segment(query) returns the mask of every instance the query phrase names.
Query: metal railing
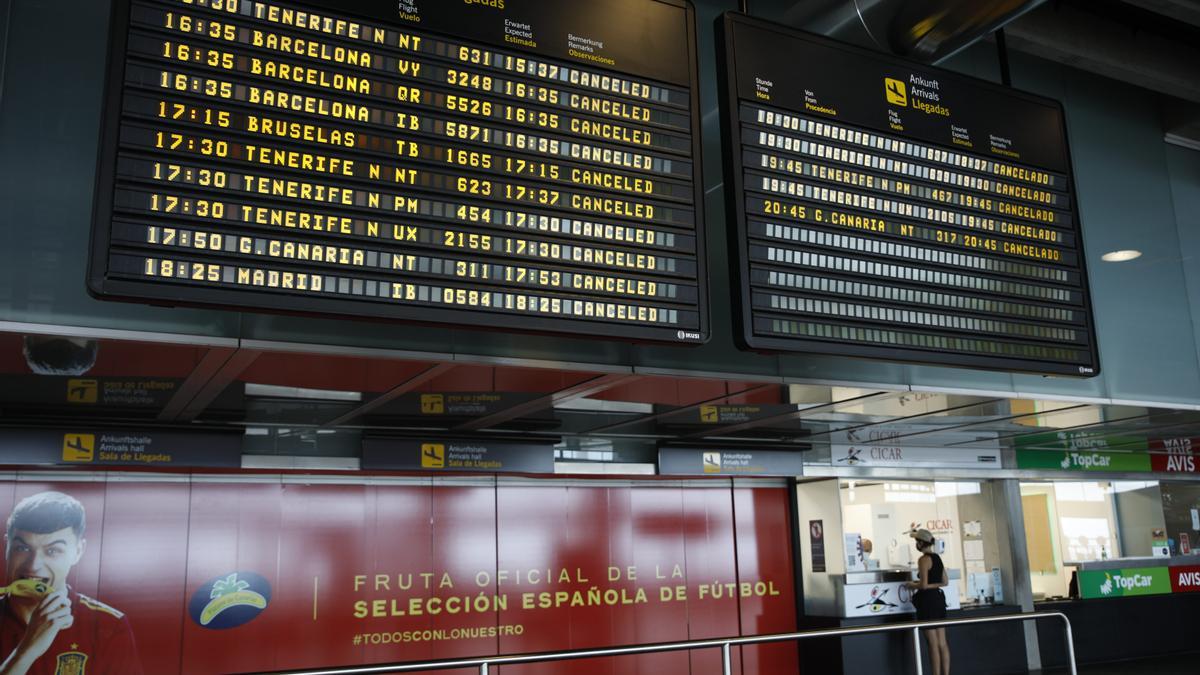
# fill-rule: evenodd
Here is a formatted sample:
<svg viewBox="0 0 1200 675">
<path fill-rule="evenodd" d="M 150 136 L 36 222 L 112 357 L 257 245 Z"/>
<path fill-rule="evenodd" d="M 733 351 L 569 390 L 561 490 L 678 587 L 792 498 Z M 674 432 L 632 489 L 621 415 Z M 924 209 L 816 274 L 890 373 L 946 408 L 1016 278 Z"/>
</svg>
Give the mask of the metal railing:
<svg viewBox="0 0 1200 675">
<path fill-rule="evenodd" d="M 706 649 L 721 649 L 723 675 L 732 675 L 732 646 L 738 646 L 899 631 L 910 631 L 915 654 L 915 674 L 922 675 L 920 630 L 925 629 L 979 624 L 1046 619 L 1061 619 L 1064 625 L 1069 674 L 1077 675 L 1077 670 L 1071 625 L 1067 616 L 1058 612 L 1034 612 L 1034 613 L 984 617 L 817 630 L 789 633 L 729 638 L 721 638 L 635 646 L 504 656 L 495 656 L 413 663 L 346 667 L 315 670 L 290 671 L 289 675 L 361 675 L 472 667 L 478 667 L 480 675 L 488 675 L 490 667 L 495 666 L 612 656 Z"/>
</svg>

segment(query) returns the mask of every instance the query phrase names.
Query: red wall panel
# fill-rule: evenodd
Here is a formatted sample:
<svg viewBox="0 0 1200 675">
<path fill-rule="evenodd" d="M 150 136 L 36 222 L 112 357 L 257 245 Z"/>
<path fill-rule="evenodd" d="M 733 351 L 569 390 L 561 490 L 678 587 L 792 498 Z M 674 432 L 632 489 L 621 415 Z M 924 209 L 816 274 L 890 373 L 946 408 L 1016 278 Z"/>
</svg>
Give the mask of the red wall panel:
<svg viewBox="0 0 1200 675">
<path fill-rule="evenodd" d="M 0 507 L 10 512 L 16 500 L 43 490 L 60 490 L 81 499 L 89 520 L 85 556 L 69 575 L 72 586 L 128 613 L 146 673 L 232 673 L 559 650 L 788 631 L 796 627 L 786 491 L 778 488 L 686 487 L 677 484 L 613 485 L 544 482 L 508 485 L 470 479 L 459 484 L 290 484 L 264 477 L 240 476 L 223 481 L 105 482 L 0 482 Z M 505 675 L 720 673 L 719 652 L 708 650 L 505 667 Z M 258 575 L 269 585 L 270 604 L 243 623 L 202 625 L 189 614 L 189 600 L 202 589 L 204 606 L 212 579 Z M 735 673 L 797 672 L 796 647 L 781 645 L 743 650 Z M 771 589 L 769 595 L 739 593 L 744 583 Z M 482 595 L 488 606 L 478 611 L 465 610 Z"/>
<path fill-rule="evenodd" d="M 631 489 L 633 536 L 633 560 L 640 582 L 651 587 L 653 595 L 657 583 L 651 582 L 657 571 L 672 569 L 675 564 L 684 564 L 684 536 L 681 525 L 683 506 L 682 490 L 678 488 L 655 488 Z M 639 608 L 630 624 L 632 634 L 625 637 L 627 643 L 687 641 L 687 606 L 681 602 L 659 602 L 651 595 L 651 602 Z M 684 672 L 688 669 L 689 657 L 685 652 L 672 652 L 644 656 L 637 659 L 637 668 L 626 671 L 650 675 L 672 672 Z M 625 582 L 632 588 L 633 583 Z"/>
<path fill-rule="evenodd" d="M 191 488 L 190 518 L 187 522 L 188 542 L 185 598 L 189 599 L 202 585 L 216 577 L 238 572 L 253 572 L 267 578 L 272 590 L 272 602 L 258 618 L 234 629 L 216 630 L 202 627 L 190 619 L 184 622 L 181 673 L 227 673 L 275 670 L 277 648 L 286 640 L 292 624 L 277 604 L 281 591 L 278 573 L 281 514 L 281 486 L 277 484 L 245 483 L 194 483 Z"/>
<path fill-rule="evenodd" d="M 401 597 L 401 584 L 411 589 L 424 585 L 420 573 L 437 569 L 429 531 L 433 510 L 432 504 L 434 488 L 426 486 L 400 489 L 371 487 L 367 499 L 375 504 L 366 527 L 370 533 L 367 543 L 368 551 L 365 563 L 356 573 L 366 576 L 366 581 L 357 590 L 353 579 L 346 579 L 330 586 L 331 599 L 342 597 L 353 601 L 368 600 L 380 597 Z M 364 646 L 363 662 L 384 662 L 404 659 L 429 660 L 440 657 L 432 642 L 418 642 L 401 645 Z M 401 624 L 412 630 L 424 630 L 432 628 L 431 616 L 422 616 L 401 621 L 396 619 L 354 619 L 355 624 L 365 632 L 381 632 Z M 352 605 L 340 610 L 348 616 L 354 616 Z"/>
<path fill-rule="evenodd" d="M 179 672 L 183 629 L 187 616 L 186 583 L 190 487 L 187 483 L 170 482 L 166 483 L 109 483 L 105 492 L 105 535 L 103 548 L 96 551 L 100 554 L 100 575 L 97 594 L 99 599 L 126 613 L 129 618 L 145 674 Z"/>
<path fill-rule="evenodd" d="M 434 580 L 447 573 L 454 584 L 453 588 L 437 586 L 430 595 L 446 600 L 452 596 L 475 598 L 481 593 L 489 597 L 497 594 L 496 577 L 497 548 L 496 541 L 496 491 L 494 487 L 434 487 L 431 493 L 431 517 L 427 530 L 434 561 Z M 434 658 L 470 657 L 496 653 L 498 641 L 496 636 L 455 640 L 438 640 L 433 644 Z M 443 613 L 431 618 L 430 629 L 449 631 L 456 629 L 495 628 L 498 622 L 497 613 L 493 610 L 485 613 L 473 612 L 454 615 Z M 487 573 L 490 579 L 483 578 L 480 573 Z"/>
<path fill-rule="evenodd" d="M 272 644 L 276 656 L 275 667 L 281 669 L 297 669 L 315 664 L 366 662 L 388 659 L 386 654 L 375 655 L 367 647 L 352 644 L 362 622 L 353 618 L 353 583 L 355 574 L 370 574 L 369 541 L 373 539 L 369 528 L 375 522 L 374 503 L 366 497 L 370 487 L 359 485 L 284 485 L 281 492 L 280 535 L 278 539 L 279 581 L 270 611 L 286 618 L 285 633 Z"/>
<path fill-rule="evenodd" d="M 0 513 L 7 514 L 11 514 L 15 504 L 15 497 L 16 483 L 4 481 L 0 481 Z M 0 548 L 0 559 L 4 564 L 2 569 L 7 570 L 7 545 Z M 5 524 L 7 521 L 7 516 L 5 516 Z M 5 579 L 5 584 L 10 580 Z"/>
<path fill-rule="evenodd" d="M 796 614 L 794 598 L 794 572 L 787 490 L 734 488 L 733 494 L 736 529 L 739 584 L 768 584 L 768 592 L 778 595 L 740 597 L 742 633 L 749 635 L 796 631 Z M 748 673 L 769 673 L 796 672 L 798 668 L 798 651 L 796 642 L 787 642 L 741 648 L 743 670 Z"/>
<path fill-rule="evenodd" d="M 503 536 L 498 542 L 497 570 L 503 570 L 506 578 L 503 587 L 515 601 L 499 614 L 499 624 L 523 627 L 520 635 L 507 635 L 499 637 L 499 653 L 519 653 L 576 648 L 577 607 L 557 612 L 523 610 L 522 601 L 525 593 L 553 592 L 570 586 L 557 583 L 558 570 L 565 567 L 568 538 L 573 519 L 568 506 L 568 488 L 563 485 L 543 488 L 511 487 L 497 492 L 496 519 Z M 545 665 L 535 665 L 502 667 L 501 675 L 530 675 L 554 672 Z M 596 670 L 592 662 L 580 662 L 578 672 L 589 674 L 607 672 Z M 595 576 L 594 563 L 604 564 L 601 560 L 585 562 L 585 567 Z M 606 632 L 603 626 L 599 626 L 601 636 Z"/>
<path fill-rule="evenodd" d="M 239 381 L 269 385 L 376 393 L 386 391 L 425 370 L 430 366 L 424 363 L 337 356 L 305 355 L 304 368 L 296 368 L 295 355 L 284 353 L 275 354 L 268 353 L 258 356 L 238 377 Z"/>
<path fill-rule="evenodd" d="M 608 586 L 609 568 L 630 557 L 633 535 L 628 526 L 631 488 L 621 487 L 587 487 L 574 485 L 564 488 L 565 504 L 562 527 L 564 536 L 559 561 L 562 568 L 579 571 L 576 577 L 588 580 L 578 585 L 588 591 L 592 586 L 603 588 Z M 621 607 L 604 604 L 574 607 L 568 610 L 569 645 L 571 649 L 585 649 L 622 643 L 618 632 L 621 621 Z M 571 665 L 582 675 L 619 675 L 630 662 L 630 657 L 586 659 Z M 556 673 L 554 664 L 544 664 L 539 671 L 530 670 L 521 672 Z M 537 493 L 528 493 L 528 498 L 537 499 Z"/>
<path fill-rule="evenodd" d="M 689 588 L 688 615 L 689 639 L 703 639 L 741 635 L 738 600 L 725 593 L 720 599 L 712 600 L 711 585 L 737 581 L 737 569 L 731 491 L 727 488 L 694 488 L 683 490 L 686 554 L 686 577 L 709 587 L 703 598 L 697 584 Z M 691 652 L 691 673 L 720 675 L 722 662 L 719 650 L 711 649 Z M 741 673 L 740 663 L 735 660 L 733 673 Z"/>
</svg>

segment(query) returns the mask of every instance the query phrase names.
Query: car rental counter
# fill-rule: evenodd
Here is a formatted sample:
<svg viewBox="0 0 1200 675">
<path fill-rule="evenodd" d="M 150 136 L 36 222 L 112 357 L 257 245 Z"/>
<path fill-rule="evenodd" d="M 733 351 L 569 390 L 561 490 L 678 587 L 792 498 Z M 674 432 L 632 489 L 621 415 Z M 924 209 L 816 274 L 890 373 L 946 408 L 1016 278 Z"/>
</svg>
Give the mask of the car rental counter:
<svg viewBox="0 0 1200 675">
<path fill-rule="evenodd" d="M 914 577 L 911 570 L 894 568 L 826 575 L 828 583 L 813 583 L 805 587 L 806 616 L 801 617 L 801 629 L 867 626 L 914 621 L 916 611 L 911 601 L 912 591 L 905 585 Z M 816 641 L 800 650 L 803 667 L 807 672 L 835 672 L 907 675 L 912 672 L 913 654 L 910 632 L 901 631 Z M 973 626 L 968 629 L 949 630 L 947 634 L 956 667 L 966 672 L 985 674 L 1017 672 L 1025 668 L 1025 655 L 1022 630 L 1017 623 Z M 971 599 L 964 605 L 958 589 L 959 570 L 947 569 L 951 584 L 945 587 L 949 619 L 1019 613 L 1019 607 L 991 604 Z M 926 671 L 930 668 L 927 651 L 922 640 L 922 654 Z"/>
<path fill-rule="evenodd" d="M 1083 562 L 1067 562 L 1066 566 L 1075 568 L 1076 581 L 1073 585 L 1071 599 L 1051 599 L 1034 605 L 1038 611 L 1062 612 L 1071 622 L 1074 634 L 1077 662 L 1082 663 L 1109 661 L 1195 651 L 1196 619 L 1200 614 L 1200 555 L 1167 557 L 1132 557 Z M 1063 633 L 1059 626 L 1045 623 L 1038 626 L 1044 666 L 1053 667 L 1067 663 Z"/>
</svg>

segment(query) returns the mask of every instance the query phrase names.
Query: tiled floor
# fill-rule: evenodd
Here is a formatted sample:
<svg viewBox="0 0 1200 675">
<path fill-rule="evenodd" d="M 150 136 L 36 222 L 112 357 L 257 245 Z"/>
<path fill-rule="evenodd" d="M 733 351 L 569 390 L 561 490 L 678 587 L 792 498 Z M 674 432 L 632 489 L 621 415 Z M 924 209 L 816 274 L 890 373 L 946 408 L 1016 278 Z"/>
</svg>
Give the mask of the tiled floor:
<svg viewBox="0 0 1200 675">
<path fill-rule="evenodd" d="M 1079 675 L 1195 675 L 1200 672 L 1200 653 L 1185 655 L 1098 665 L 1079 665 Z M 1044 675 L 1058 675 L 1067 671 L 1054 669 L 1043 671 Z"/>
</svg>

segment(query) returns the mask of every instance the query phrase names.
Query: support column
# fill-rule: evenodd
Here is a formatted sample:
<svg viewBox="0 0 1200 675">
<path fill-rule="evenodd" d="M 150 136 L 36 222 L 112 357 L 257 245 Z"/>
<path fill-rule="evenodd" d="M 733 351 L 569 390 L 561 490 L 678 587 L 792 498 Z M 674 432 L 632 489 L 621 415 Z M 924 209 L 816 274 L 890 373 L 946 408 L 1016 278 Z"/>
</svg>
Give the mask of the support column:
<svg viewBox="0 0 1200 675">
<path fill-rule="evenodd" d="M 1006 521 L 996 525 L 1008 531 L 998 538 L 1001 549 L 1008 548 L 1009 570 L 1004 574 L 1006 594 L 1011 590 L 1013 600 L 1021 607 L 1022 612 L 1033 612 L 1034 608 L 1029 559 L 1024 527 L 1023 512 L 1019 481 L 1015 479 L 1003 479 L 995 482 L 994 496 L 997 519 Z M 1036 621 L 1026 621 L 1022 623 L 1025 635 L 1027 665 L 1030 671 L 1040 671 L 1042 666 L 1037 631 Z"/>
</svg>

